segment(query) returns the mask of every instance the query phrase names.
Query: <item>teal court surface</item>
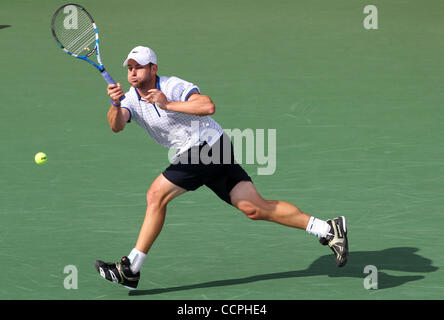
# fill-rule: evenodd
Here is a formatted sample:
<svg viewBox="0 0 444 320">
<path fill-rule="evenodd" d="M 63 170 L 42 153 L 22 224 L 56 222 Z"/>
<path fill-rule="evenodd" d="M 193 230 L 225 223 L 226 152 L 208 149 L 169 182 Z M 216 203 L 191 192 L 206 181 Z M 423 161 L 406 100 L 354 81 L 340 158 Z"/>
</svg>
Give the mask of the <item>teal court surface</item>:
<svg viewBox="0 0 444 320">
<path fill-rule="evenodd" d="M 251 221 L 205 188 L 182 195 L 169 204 L 164 228 L 145 261 L 138 290 L 131 293 L 100 278 L 93 266 L 95 260 L 115 261 L 132 250 L 145 214 L 147 189 L 168 164 L 167 150 L 156 144 L 139 126 L 130 123 L 122 133 L 114 134 L 105 119 L 109 106 L 105 82 L 94 68 L 61 52 L 52 38 L 50 24 L 52 15 L 65 1 L 2 0 L 0 5 L 1 95 L 0 224 L 0 299 L 129 299 L 160 300 L 251 299 L 282 300 L 317 299 L 440 299 L 444 298 L 442 232 L 444 182 L 443 113 L 444 2 L 438 0 L 352 1 L 247 0 L 239 1 L 77 1 L 92 13 L 99 29 L 103 62 L 109 72 L 127 91 L 126 71 L 122 63 L 131 48 L 143 44 L 156 50 L 160 75 L 174 75 L 197 84 L 217 105 L 213 117 L 225 129 L 276 129 L 276 171 L 270 175 L 258 175 L 258 163 L 243 164 L 263 197 L 291 202 L 310 215 L 325 219 L 346 215 L 349 229 L 350 257 L 344 269 L 335 267 L 332 252 L 304 231 L 262 221 Z M 378 30 L 364 28 L 365 6 L 372 4 L 378 9 Z M 377 267 L 378 290 L 366 290 L 366 266 Z M 46 152 L 48 163 L 40 166 L 33 161 L 35 153 Z M 74 274 L 65 270 L 76 270 L 76 288 L 66 289 L 66 279 Z"/>
</svg>

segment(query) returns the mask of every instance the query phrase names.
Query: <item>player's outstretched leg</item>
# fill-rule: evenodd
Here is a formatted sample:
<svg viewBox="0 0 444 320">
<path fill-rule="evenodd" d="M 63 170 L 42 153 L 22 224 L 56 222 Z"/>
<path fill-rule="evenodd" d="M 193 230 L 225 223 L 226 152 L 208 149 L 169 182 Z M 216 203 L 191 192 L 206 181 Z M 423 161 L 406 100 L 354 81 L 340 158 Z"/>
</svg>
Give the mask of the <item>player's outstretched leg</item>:
<svg viewBox="0 0 444 320">
<path fill-rule="evenodd" d="M 348 256 L 348 248 L 347 229 L 346 220 L 344 216 L 336 218 L 327 220 L 327 222 L 330 226 L 330 230 L 328 234 L 324 237 L 319 238 L 320 243 L 324 245 L 328 245 L 335 254 L 335 261 L 338 267 L 342 267 L 346 264 Z"/>
<path fill-rule="evenodd" d="M 264 220 L 278 223 L 284 225 L 305 230 L 309 233 L 319 237 L 321 244 L 329 246 L 335 255 L 335 261 L 338 267 L 342 267 L 346 264 L 348 255 L 348 250 L 347 229 L 345 217 L 341 217 L 324 221 L 308 215 L 292 204 L 283 201 L 271 200 L 266 200 L 262 198 L 255 188 L 252 182 L 241 181 L 234 187 L 230 193 L 231 201 L 234 206 L 244 213 L 251 219 L 256 220 Z"/>
<path fill-rule="evenodd" d="M 106 263 L 102 261 L 97 260 L 94 265 L 96 269 L 104 279 L 114 283 L 120 284 L 131 290 L 136 290 L 140 277 L 140 272 L 135 274 L 131 271 L 130 266 L 131 265 L 128 257 L 123 257 L 120 262 L 112 263 Z"/>
</svg>

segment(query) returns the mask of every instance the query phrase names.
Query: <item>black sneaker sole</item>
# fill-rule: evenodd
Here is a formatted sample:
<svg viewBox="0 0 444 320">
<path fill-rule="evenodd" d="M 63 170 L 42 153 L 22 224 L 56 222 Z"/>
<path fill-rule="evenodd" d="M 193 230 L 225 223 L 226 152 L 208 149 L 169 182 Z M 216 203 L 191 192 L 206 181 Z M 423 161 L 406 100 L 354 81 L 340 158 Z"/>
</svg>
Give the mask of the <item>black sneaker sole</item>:
<svg viewBox="0 0 444 320">
<path fill-rule="evenodd" d="M 348 245 L 347 230 L 347 226 L 346 221 L 344 216 L 340 216 L 340 217 L 334 219 L 330 219 L 326 221 L 330 223 L 328 224 L 335 223 L 336 225 L 335 219 L 341 219 L 342 223 L 341 223 L 343 231 L 342 234 L 343 232 L 345 254 L 344 252 L 343 257 L 343 261 L 338 261 L 335 257 L 335 262 L 338 267 L 344 267 L 347 262 L 349 254 Z M 328 245 L 329 241 L 327 238 L 320 238 L 319 241 L 324 246 Z M 331 249 L 336 256 L 336 252 L 335 252 L 332 247 Z"/>
<path fill-rule="evenodd" d="M 349 254 L 348 245 L 347 230 L 347 226 L 346 221 L 344 216 L 342 216 L 337 219 L 342 219 L 343 234 L 344 242 L 344 246 L 345 252 L 343 256 L 344 258 L 342 262 L 336 262 L 338 267 L 343 267 L 347 263 Z"/>
<path fill-rule="evenodd" d="M 119 284 L 126 288 L 130 290 L 136 290 L 136 287 L 133 287 L 128 284 L 119 283 L 111 281 L 105 278 L 102 274 L 100 270 L 100 268 L 106 267 L 108 265 L 104 261 L 96 260 L 94 264 L 95 269 L 98 271 L 102 279 L 103 279 L 108 282 L 110 282 L 114 284 Z M 136 285 L 137 287 L 137 284 Z"/>
</svg>

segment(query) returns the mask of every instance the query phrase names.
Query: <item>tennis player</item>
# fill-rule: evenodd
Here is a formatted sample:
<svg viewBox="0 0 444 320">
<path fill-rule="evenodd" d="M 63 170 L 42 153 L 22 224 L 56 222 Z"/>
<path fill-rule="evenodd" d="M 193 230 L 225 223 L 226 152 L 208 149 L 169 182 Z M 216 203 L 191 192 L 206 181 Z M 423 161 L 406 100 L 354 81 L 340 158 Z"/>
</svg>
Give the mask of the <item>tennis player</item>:
<svg viewBox="0 0 444 320">
<path fill-rule="evenodd" d="M 209 96 L 201 94 L 198 86 L 177 77 L 158 76 L 157 57 L 153 50 L 147 47 L 138 46 L 131 50 L 123 64 L 128 70 L 128 81 L 131 86 L 128 92 L 123 92 L 120 83 L 107 86 L 107 92 L 112 102 L 107 116 L 110 127 L 115 132 L 123 131 L 127 123 L 134 122 L 144 129 L 156 142 L 171 150 L 176 150 L 175 160 L 153 181 L 147 193 L 147 207 L 145 217 L 134 249 L 119 261 L 114 263 L 106 263 L 99 260 L 95 262 L 95 266 L 100 275 L 107 280 L 121 284 L 130 289 L 136 289 L 140 278 L 140 270 L 147 255 L 163 226 L 168 203 L 185 192 L 195 190 L 204 185 L 211 189 L 221 199 L 239 210 L 252 220 L 265 220 L 304 230 L 318 237 L 321 243 L 330 247 L 334 253 L 337 266 L 342 267 L 347 263 L 348 249 L 347 230 L 345 217 L 323 220 L 308 215 L 292 204 L 276 200 L 265 200 L 258 192 L 250 177 L 234 159 L 233 148 L 230 139 L 223 131 L 221 127 L 210 115 L 215 114 L 215 106 Z M 208 154 L 215 161 L 209 162 L 192 156 L 197 154 Z"/>
</svg>

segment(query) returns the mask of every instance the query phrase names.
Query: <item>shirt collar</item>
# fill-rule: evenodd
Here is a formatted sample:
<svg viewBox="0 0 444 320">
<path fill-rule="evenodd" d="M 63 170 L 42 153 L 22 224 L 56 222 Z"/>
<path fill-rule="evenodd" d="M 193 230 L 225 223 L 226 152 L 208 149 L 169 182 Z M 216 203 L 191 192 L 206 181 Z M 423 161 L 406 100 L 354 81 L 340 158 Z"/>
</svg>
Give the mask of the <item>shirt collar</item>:
<svg viewBox="0 0 444 320">
<path fill-rule="evenodd" d="M 159 76 L 156 75 L 156 86 L 157 90 L 160 90 L 160 80 Z M 142 99 L 138 91 L 135 87 L 133 87 L 137 95 L 139 101 L 143 100 Z"/>
</svg>

